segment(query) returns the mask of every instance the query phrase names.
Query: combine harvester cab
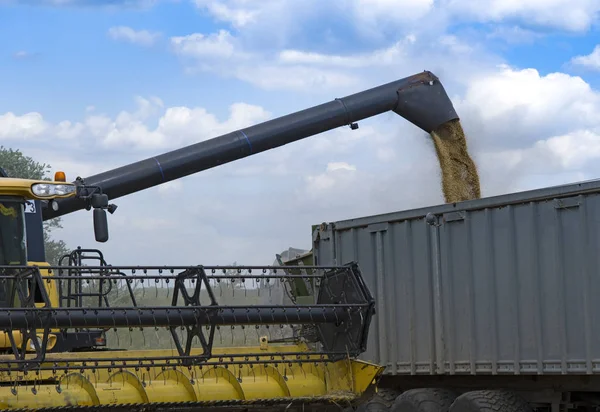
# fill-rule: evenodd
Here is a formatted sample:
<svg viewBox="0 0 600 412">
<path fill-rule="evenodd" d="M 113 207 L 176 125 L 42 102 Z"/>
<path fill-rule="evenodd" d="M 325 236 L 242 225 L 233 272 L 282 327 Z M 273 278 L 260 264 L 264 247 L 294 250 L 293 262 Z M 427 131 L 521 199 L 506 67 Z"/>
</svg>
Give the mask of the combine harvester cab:
<svg viewBox="0 0 600 412">
<path fill-rule="evenodd" d="M 67 184 L 63 173 L 58 173 L 54 182 L 39 182 L 1 177 L 0 192 L 12 206 L 11 219 L 0 221 L 3 236 L 9 236 L 20 252 L 8 259 L 9 244 L 2 242 L 0 266 L 3 306 L 0 310 L 0 330 L 4 332 L 4 353 L 0 358 L 0 410 L 47 409 L 70 407 L 116 410 L 172 410 L 227 407 L 246 410 L 250 408 L 271 409 L 341 408 L 358 405 L 384 368 L 357 359 L 365 350 L 375 303 L 356 264 L 306 267 L 305 274 L 285 274 L 280 267 L 235 267 L 195 266 L 187 267 L 109 266 L 100 251 L 77 249 L 56 267 L 44 262 L 42 221 L 84 209 L 92 209 L 97 242 L 108 242 L 107 211 L 112 214 L 117 209 L 111 200 L 346 125 L 355 130 L 357 121 L 392 110 L 429 134 L 458 118 L 441 83 L 431 72 L 422 73 L 109 171 Z M 318 290 L 279 304 L 269 300 L 244 304 L 237 298 L 254 290 L 272 291 L 273 284 L 290 285 L 289 281 Z M 223 300 L 222 288 L 228 287 L 239 296 L 229 301 Z M 241 331 L 245 345 L 241 345 L 234 331 Z M 23 213 L 33 204 L 35 213 Z"/>
</svg>

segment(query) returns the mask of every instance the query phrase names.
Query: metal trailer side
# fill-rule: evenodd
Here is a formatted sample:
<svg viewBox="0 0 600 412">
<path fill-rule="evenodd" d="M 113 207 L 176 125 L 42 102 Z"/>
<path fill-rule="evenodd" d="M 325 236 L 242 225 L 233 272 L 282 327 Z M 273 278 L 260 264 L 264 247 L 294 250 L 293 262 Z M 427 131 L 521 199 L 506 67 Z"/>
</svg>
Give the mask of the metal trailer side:
<svg viewBox="0 0 600 412">
<path fill-rule="evenodd" d="M 596 326 L 600 313 L 600 181 L 585 182 L 437 206 L 323 224 L 313 232 L 314 261 L 320 265 L 344 264 L 351 261 L 358 262 L 368 286 L 376 296 L 377 312 L 372 322 L 367 351 L 362 358 L 387 366 L 386 374 L 395 377 L 407 376 L 492 375 L 537 375 L 541 379 L 549 375 L 592 375 L 600 372 L 600 326 Z"/>
</svg>

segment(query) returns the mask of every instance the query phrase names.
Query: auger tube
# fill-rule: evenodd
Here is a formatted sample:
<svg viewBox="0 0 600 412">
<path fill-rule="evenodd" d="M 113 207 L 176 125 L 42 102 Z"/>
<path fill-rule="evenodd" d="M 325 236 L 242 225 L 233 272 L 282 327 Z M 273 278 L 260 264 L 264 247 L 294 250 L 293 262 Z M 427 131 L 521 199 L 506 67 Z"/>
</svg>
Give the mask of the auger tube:
<svg viewBox="0 0 600 412">
<path fill-rule="evenodd" d="M 32 328 L 41 329 L 45 327 L 65 329 L 70 328 L 152 327 L 172 327 L 214 324 L 215 325 L 294 324 L 310 324 L 333 323 L 351 320 L 352 308 L 355 313 L 359 305 L 332 305 L 323 307 L 316 306 L 308 307 L 281 306 L 277 307 L 229 307 L 221 309 L 217 307 L 159 307 L 125 308 L 116 307 L 104 308 L 73 308 L 66 310 L 51 308 L 14 308 L 9 311 L 0 311 L 0 324 L 9 325 L 15 330 Z"/>
<path fill-rule="evenodd" d="M 86 185 L 99 187 L 111 200 L 177 179 L 296 141 L 342 126 L 349 125 L 353 128 L 354 122 L 390 111 L 394 112 L 428 133 L 444 123 L 459 118 L 442 84 L 432 72 L 424 72 L 303 110 L 153 157 L 82 179 Z M 86 203 L 81 197 L 58 200 L 58 209 L 44 208 L 43 219 L 47 220 L 86 208 Z"/>
</svg>

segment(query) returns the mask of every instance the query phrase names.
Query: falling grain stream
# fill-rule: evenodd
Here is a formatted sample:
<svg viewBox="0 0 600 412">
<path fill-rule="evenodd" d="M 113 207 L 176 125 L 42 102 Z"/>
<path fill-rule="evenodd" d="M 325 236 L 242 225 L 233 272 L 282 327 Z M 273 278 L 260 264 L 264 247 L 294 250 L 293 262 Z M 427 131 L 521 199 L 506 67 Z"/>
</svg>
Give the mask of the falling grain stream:
<svg viewBox="0 0 600 412">
<path fill-rule="evenodd" d="M 442 174 L 442 189 L 446 203 L 451 203 L 480 198 L 480 186 L 478 172 L 475 164 L 469 154 L 466 141 L 465 134 L 460 121 L 457 119 L 445 123 L 431 133 Z"/>
</svg>

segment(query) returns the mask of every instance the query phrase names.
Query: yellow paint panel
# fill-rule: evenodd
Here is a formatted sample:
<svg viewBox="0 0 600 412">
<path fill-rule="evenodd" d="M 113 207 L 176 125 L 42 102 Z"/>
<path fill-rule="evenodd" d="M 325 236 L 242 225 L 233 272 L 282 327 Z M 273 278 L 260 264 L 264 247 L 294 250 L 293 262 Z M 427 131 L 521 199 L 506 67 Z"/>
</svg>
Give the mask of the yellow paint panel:
<svg viewBox="0 0 600 412">
<path fill-rule="evenodd" d="M 365 392 L 375 381 L 379 379 L 384 372 L 385 368 L 375 364 L 353 359 L 351 367 L 353 369 L 351 374 L 354 380 L 353 385 L 354 392 L 358 394 Z"/>
<path fill-rule="evenodd" d="M 18 196 L 29 200 L 33 199 L 44 200 L 42 199 L 65 198 L 75 197 L 75 193 L 64 195 L 48 196 L 40 197 L 35 195 L 31 190 L 31 185 L 38 183 L 48 184 L 52 183 L 64 185 L 68 185 L 69 183 L 62 182 L 46 181 L 25 179 L 13 178 L 0 178 L 0 195 L 9 196 Z"/>
<path fill-rule="evenodd" d="M 119 367 L 110 372 L 104 368 L 90 369 L 90 365 L 82 366 L 86 358 L 105 358 L 99 365 L 116 362 L 131 356 L 138 356 L 143 353 L 150 357 L 159 355 L 168 356 L 170 351 L 151 351 L 117 351 L 57 354 L 47 353 L 47 364 L 57 363 L 58 367 L 66 362 L 75 367 L 81 366 L 82 371 L 69 374 L 65 377 L 61 372 L 42 371 L 26 375 L 13 371 L 11 376 L 0 374 L 0 382 L 35 380 L 42 383 L 37 396 L 27 391 L 25 386 L 17 389 L 17 395 L 11 393 L 9 387 L 0 387 L 0 407 L 13 408 L 42 407 L 57 407 L 71 405 L 140 405 L 165 402 L 194 402 L 207 403 L 218 402 L 233 404 L 240 402 L 247 404 L 276 399 L 289 401 L 301 399 L 305 402 L 317 401 L 332 401 L 344 403 L 359 399 L 381 374 L 384 368 L 368 363 L 349 359 L 326 363 L 316 357 L 314 362 L 290 365 L 275 359 L 269 364 L 208 366 L 198 365 L 190 367 L 175 366 L 165 369 L 159 366 L 147 368 Z M 265 352 L 280 352 L 297 351 L 301 345 L 270 345 Z M 258 353 L 259 346 L 244 348 L 250 352 Z M 273 356 L 267 353 L 259 361 L 269 360 Z M 61 396 L 55 390 L 58 383 L 61 388 Z M 233 348 L 218 348 L 223 351 L 232 352 Z M 213 360 L 219 359 L 217 354 Z"/>
</svg>

